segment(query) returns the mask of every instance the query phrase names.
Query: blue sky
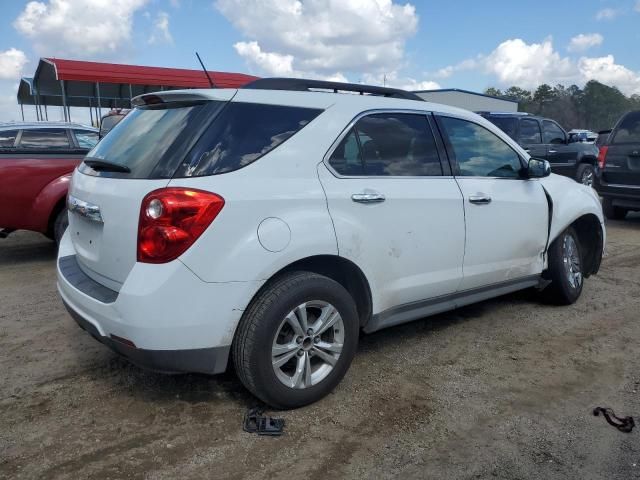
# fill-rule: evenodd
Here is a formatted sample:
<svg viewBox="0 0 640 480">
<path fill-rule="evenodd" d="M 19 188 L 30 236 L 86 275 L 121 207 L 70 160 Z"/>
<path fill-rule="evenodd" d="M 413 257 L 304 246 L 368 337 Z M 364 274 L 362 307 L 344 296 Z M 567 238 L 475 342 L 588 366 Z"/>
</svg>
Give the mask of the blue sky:
<svg viewBox="0 0 640 480">
<path fill-rule="evenodd" d="M 381 0 L 42 0 L 1 2 L 0 11 L 0 120 L 14 119 L 17 113 L 15 94 L 19 76 L 32 76 L 40 56 L 175 67 L 198 68 L 193 51 L 198 50 L 209 69 L 252 73 L 261 76 L 304 76 L 380 84 L 384 82 L 404 89 L 461 88 L 482 91 L 488 86 L 533 88 L 543 82 L 581 85 L 592 78 L 618 87 L 627 94 L 640 93 L 640 58 L 637 54 L 639 41 L 640 0 L 539 0 L 535 3 L 510 0 L 477 1 Z"/>
</svg>

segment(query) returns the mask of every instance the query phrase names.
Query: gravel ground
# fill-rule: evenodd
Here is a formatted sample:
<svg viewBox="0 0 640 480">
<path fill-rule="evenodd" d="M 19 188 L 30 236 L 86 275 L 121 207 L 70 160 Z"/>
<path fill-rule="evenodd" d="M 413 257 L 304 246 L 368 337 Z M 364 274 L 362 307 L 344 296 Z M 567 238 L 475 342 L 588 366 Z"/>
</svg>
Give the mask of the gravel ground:
<svg viewBox="0 0 640 480">
<path fill-rule="evenodd" d="M 533 292 L 522 292 L 363 337 L 354 363 L 341 385 L 324 400 L 303 409 L 276 414 L 286 419 L 286 434 L 279 438 L 256 437 L 241 431 L 242 414 L 255 402 L 232 373 L 214 377 L 195 375 L 167 376 L 143 371 L 112 354 L 74 324 L 58 299 L 55 286 L 54 245 L 39 235 L 20 232 L 0 243 L 0 478 L 147 478 L 152 479 L 197 478 L 261 479 L 266 478 L 388 478 L 623 479 L 640 478 L 640 426 L 629 435 L 618 431 L 590 413 L 595 406 L 610 406 L 620 415 L 634 415 L 640 425 L 640 216 L 608 224 L 609 250 L 599 274 L 587 281 L 581 299 L 572 307 L 541 306 Z"/>
</svg>

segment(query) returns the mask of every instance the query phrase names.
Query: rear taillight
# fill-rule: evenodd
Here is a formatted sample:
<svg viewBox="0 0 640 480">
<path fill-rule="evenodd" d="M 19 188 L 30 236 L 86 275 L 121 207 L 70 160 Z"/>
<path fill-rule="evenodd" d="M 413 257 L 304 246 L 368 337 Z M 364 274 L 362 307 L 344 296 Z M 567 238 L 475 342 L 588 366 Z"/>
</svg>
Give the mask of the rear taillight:
<svg viewBox="0 0 640 480">
<path fill-rule="evenodd" d="M 600 148 L 599 146 L 599 151 L 598 160 L 597 158 L 598 165 L 601 170 L 604 169 L 606 162 L 606 158 L 609 146 L 601 146 Z"/>
<path fill-rule="evenodd" d="M 138 232 L 137 261 L 145 263 L 164 263 L 175 259 L 189 248 L 214 220 L 224 206 L 224 199 L 216 194 L 199 190 L 175 187 L 156 190 L 146 195 L 141 204 Z"/>
</svg>

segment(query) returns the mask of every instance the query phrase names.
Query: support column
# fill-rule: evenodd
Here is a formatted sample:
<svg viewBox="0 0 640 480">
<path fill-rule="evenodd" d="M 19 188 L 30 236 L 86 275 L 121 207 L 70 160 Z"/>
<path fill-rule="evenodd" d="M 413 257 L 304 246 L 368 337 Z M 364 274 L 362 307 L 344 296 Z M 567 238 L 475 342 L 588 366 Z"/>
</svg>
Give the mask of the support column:
<svg viewBox="0 0 640 480">
<path fill-rule="evenodd" d="M 65 121 L 69 121 L 68 119 L 67 104 L 65 87 L 65 83 L 64 80 L 60 80 L 62 94 L 63 106 L 64 119 Z"/>
<path fill-rule="evenodd" d="M 101 109 L 101 102 L 100 87 L 99 82 L 96 82 L 96 89 L 97 97 L 99 118 L 98 117 L 98 122 L 99 124 L 102 116 Z M 100 128 L 100 125 L 98 125 L 98 128 Z"/>
<path fill-rule="evenodd" d="M 20 101 L 20 105 L 22 120 L 24 123 L 25 119 L 24 114 L 24 110 L 22 101 Z"/>
</svg>

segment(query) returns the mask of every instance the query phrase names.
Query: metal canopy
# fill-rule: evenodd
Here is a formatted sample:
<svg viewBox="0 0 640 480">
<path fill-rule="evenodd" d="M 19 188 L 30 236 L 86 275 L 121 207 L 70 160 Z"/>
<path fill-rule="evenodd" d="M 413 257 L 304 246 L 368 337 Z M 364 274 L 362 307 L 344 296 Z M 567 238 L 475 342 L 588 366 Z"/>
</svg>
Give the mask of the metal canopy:
<svg viewBox="0 0 640 480">
<path fill-rule="evenodd" d="M 38 119 L 44 119 L 47 115 L 46 106 L 64 106 L 65 120 L 70 120 L 70 107 L 87 107 L 96 111 L 96 118 L 101 117 L 101 108 L 129 108 L 131 97 L 155 91 L 196 88 L 211 88 L 206 74 L 201 70 L 165 68 L 47 58 L 41 58 L 33 78 L 23 78 L 19 85 L 17 98 L 20 105 L 35 105 Z M 238 88 L 258 78 L 245 74 L 209 71 L 208 73 L 217 88 Z"/>
</svg>

